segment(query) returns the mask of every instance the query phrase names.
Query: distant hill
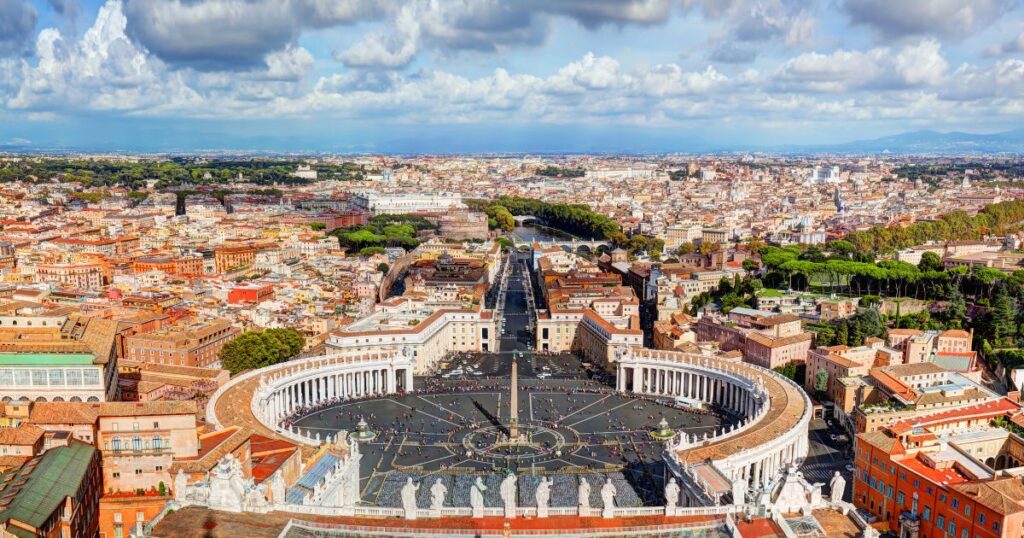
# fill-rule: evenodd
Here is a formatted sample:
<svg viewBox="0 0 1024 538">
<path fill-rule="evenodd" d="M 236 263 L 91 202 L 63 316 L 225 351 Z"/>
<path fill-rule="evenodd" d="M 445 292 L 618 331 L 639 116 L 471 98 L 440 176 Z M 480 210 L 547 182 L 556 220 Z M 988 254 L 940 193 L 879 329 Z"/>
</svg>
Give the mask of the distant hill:
<svg viewBox="0 0 1024 538">
<path fill-rule="evenodd" d="M 787 152 L 814 153 L 824 152 L 831 153 L 890 153 L 911 154 L 934 153 L 1024 153 L 1024 128 L 991 134 L 976 134 L 960 132 L 949 132 L 945 133 L 931 130 L 923 130 L 904 133 L 868 140 L 862 140 L 845 143 L 828 145 L 813 145 L 787 146 L 777 150 Z"/>
</svg>

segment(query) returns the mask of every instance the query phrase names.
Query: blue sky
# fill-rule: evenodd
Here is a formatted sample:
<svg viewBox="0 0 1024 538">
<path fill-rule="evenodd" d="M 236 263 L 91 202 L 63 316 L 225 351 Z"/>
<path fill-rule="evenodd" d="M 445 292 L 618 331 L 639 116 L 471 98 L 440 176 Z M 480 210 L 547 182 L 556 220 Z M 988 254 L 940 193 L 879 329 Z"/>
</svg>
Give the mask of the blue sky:
<svg viewBox="0 0 1024 538">
<path fill-rule="evenodd" d="M 920 129 L 994 132 L 1024 125 L 1024 4 L 1019 0 L 39 0 L 0 0 L 0 145 L 169 151 L 207 148 L 393 152 L 528 151 L 698 151 L 709 148 L 845 142 Z"/>
</svg>

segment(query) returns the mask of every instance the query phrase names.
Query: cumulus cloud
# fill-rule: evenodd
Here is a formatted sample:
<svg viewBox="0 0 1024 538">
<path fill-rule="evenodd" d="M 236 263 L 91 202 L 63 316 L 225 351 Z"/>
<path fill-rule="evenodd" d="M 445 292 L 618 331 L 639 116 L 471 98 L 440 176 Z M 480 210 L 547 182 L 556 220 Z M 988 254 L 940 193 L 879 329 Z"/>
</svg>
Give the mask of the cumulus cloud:
<svg viewBox="0 0 1024 538">
<path fill-rule="evenodd" d="M 1000 46 L 1000 56 L 990 64 L 950 66 L 946 58 L 949 45 L 934 36 L 905 38 L 889 45 L 863 49 L 829 48 L 791 52 L 774 44 L 805 48 L 813 40 L 816 6 L 796 0 L 688 0 L 682 8 L 718 20 L 726 32 L 713 39 L 708 65 L 695 58 L 649 65 L 612 54 L 579 53 L 571 61 L 530 69 L 492 69 L 481 76 L 440 70 L 419 59 L 425 50 L 448 55 L 470 50 L 483 59 L 493 51 L 543 44 L 558 18 L 576 20 L 583 29 L 606 25 L 606 31 L 631 31 L 624 26 L 659 24 L 672 14 L 672 3 L 658 1 L 422 0 L 399 2 L 304 0 L 106 0 L 91 27 L 81 34 L 46 27 L 15 55 L 0 56 L 0 112 L 39 122 L 76 114 L 231 119 L 243 117 L 370 119 L 395 123 L 479 123 L 516 121 L 537 123 L 678 125 L 697 120 L 776 122 L 820 121 L 826 118 L 941 120 L 1024 113 L 1024 61 L 1004 57 L 1014 50 L 1008 42 Z M 297 40 L 305 29 L 376 20 L 356 27 L 365 32 L 335 57 L 345 66 L 320 64 Z M 757 69 L 735 66 L 757 60 Z M 155 19 L 137 23 L 144 14 Z"/>
<path fill-rule="evenodd" d="M 895 51 L 884 46 L 866 51 L 852 51 L 839 49 L 827 54 L 815 52 L 803 53 L 783 63 L 773 78 L 774 89 L 784 91 L 799 91 L 839 93 L 867 89 L 902 89 L 939 84 L 944 79 L 948 65 L 941 53 L 939 42 L 927 39 Z"/>
<path fill-rule="evenodd" d="M 23 51 L 29 42 L 36 25 L 37 14 L 33 7 L 25 0 L 0 0 L 0 57 L 19 53 Z"/>
<path fill-rule="evenodd" d="M 385 30 L 371 32 L 346 51 L 335 52 L 334 57 L 350 67 L 404 68 L 422 49 L 432 49 L 444 53 L 464 51 L 492 52 L 507 48 L 523 46 L 537 46 L 544 43 L 550 33 L 553 17 L 564 17 L 574 20 L 590 29 L 606 25 L 650 25 L 667 22 L 672 0 L 413 0 L 390 12 Z"/>
<path fill-rule="evenodd" d="M 722 41 L 738 41 L 752 43 L 780 39 L 788 46 L 800 46 L 809 41 L 813 34 L 816 23 L 813 13 L 814 3 L 810 0 L 683 0 L 683 12 L 700 11 L 709 19 L 724 21 L 725 26 Z"/>
<path fill-rule="evenodd" d="M 128 23 L 128 34 L 141 46 L 165 62 L 205 70 L 243 70 L 264 66 L 268 54 L 294 46 L 303 28 L 322 28 L 380 18 L 390 9 L 391 1 L 385 0 L 127 0 L 124 10 Z"/>
<path fill-rule="evenodd" d="M 842 7 L 854 24 L 863 25 L 872 29 L 885 38 L 901 38 L 909 36 L 928 35 L 960 39 L 970 36 L 987 27 L 999 17 L 1017 5 L 1017 0 L 905 0 L 899 3 L 898 8 L 889 0 L 843 0 Z"/>
<path fill-rule="evenodd" d="M 1024 61 L 1017 59 L 1007 59 L 998 62 L 994 65 L 982 67 L 971 65 L 960 66 L 951 76 L 951 83 L 941 91 L 943 98 L 961 101 L 975 101 L 985 99 L 1017 99 L 1024 94 Z"/>
</svg>

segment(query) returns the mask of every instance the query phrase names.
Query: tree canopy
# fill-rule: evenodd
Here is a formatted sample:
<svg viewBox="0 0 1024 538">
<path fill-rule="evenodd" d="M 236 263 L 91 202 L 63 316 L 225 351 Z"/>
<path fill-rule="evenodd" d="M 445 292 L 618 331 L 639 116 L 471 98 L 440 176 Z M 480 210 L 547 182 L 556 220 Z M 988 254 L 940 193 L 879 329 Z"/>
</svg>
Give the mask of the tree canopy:
<svg viewBox="0 0 1024 538">
<path fill-rule="evenodd" d="M 232 375 L 247 370 L 265 367 L 289 360 L 299 354 L 305 345 L 305 339 L 302 334 L 290 328 L 245 332 L 229 342 L 222 348 L 219 355 L 222 367 L 230 371 Z"/>
</svg>

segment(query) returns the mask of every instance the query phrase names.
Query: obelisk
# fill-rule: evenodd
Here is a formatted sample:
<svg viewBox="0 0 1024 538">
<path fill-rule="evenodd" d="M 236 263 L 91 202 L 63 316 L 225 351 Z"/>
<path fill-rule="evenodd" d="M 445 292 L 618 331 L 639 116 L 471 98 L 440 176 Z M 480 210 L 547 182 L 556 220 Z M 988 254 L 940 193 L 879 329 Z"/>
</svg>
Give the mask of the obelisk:
<svg viewBox="0 0 1024 538">
<path fill-rule="evenodd" d="M 510 407 L 509 440 L 513 443 L 518 442 L 518 369 L 517 360 L 513 357 L 511 375 L 511 394 Z"/>
</svg>

